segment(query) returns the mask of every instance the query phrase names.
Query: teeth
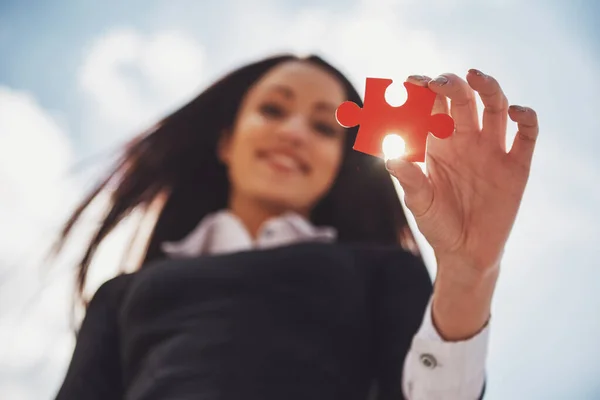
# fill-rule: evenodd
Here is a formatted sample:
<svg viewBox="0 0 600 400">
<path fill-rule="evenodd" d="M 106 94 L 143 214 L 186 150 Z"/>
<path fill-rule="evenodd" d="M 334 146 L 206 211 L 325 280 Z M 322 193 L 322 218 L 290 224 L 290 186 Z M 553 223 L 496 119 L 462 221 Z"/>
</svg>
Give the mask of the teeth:
<svg viewBox="0 0 600 400">
<path fill-rule="evenodd" d="M 297 161 L 290 157 L 286 155 L 280 154 L 271 154 L 270 157 L 271 160 L 287 168 L 299 170 L 301 168 L 300 167 Z"/>
</svg>

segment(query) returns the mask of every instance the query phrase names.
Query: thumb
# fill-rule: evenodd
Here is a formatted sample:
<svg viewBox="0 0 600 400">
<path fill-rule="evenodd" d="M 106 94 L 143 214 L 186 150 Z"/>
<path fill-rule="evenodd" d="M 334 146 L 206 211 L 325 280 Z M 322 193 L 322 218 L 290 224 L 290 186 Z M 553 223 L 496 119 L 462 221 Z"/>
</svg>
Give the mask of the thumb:
<svg viewBox="0 0 600 400">
<path fill-rule="evenodd" d="M 397 178 L 405 193 L 404 197 L 406 205 L 416 218 L 425 214 L 429 209 L 433 201 L 433 189 L 431 183 L 420 167 L 415 163 L 400 158 L 390 159 L 386 161 L 386 167 L 392 176 Z"/>
</svg>

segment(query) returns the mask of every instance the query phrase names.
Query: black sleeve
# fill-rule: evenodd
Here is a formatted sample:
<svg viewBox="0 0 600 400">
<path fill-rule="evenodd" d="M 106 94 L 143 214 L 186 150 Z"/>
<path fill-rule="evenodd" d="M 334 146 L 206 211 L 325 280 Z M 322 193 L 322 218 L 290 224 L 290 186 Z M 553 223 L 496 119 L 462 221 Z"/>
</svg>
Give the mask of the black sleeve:
<svg viewBox="0 0 600 400">
<path fill-rule="evenodd" d="M 78 335 L 73 355 L 64 380 L 54 400 L 82 400 L 106 399 L 117 400 L 123 398 L 123 389 L 119 350 L 118 330 L 117 323 L 118 307 L 121 298 L 131 275 L 121 275 L 104 283 L 96 292 L 89 304 Z"/>
<path fill-rule="evenodd" d="M 426 308 L 433 290 L 432 280 L 422 259 L 400 249 L 387 252 L 381 260 L 375 283 L 375 347 L 376 351 L 375 376 L 375 394 L 372 398 L 376 400 L 406 400 L 402 390 L 402 382 L 404 362 L 413 339 L 421 325 Z M 485 386 L 479 399 L 483 399 Z"/>
</svg>

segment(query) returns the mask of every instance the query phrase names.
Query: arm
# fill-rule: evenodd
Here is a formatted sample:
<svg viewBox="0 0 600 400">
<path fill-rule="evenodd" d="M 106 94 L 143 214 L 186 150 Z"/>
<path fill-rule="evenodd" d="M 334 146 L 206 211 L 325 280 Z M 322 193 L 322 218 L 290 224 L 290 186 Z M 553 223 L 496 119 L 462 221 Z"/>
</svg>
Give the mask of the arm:
<svg viewBox="0 0 600 400">
<path fill-rule="evenodd" d="M 442 391 L 444 398 L 474 398 L 482 385 L 491 302 L 506 244 L 515 222 L 530 173 L 533 155 L 539 132 L 537 113 L 530 108 L 510 104 L 497 80 L 475 69 L 470 69 L 464 79 L 455 74 L 445 73 L 434 79 L 416 79 L 422 86 L 426 86 L 438 95 L 433 112 L 451 114 L 455 122 L 455 130 L 451 139 L 427 142 L 426 171 L 404 158 L 386 161 L 386 165 L 391 174 L 398 179 L 404 193 L 404 202 L 414 217 L 417 227 L 431 246 L 436 256 L 438 268 L 431 309 L 426 315 L 425 324 L 434 325 L 443 342 L 426 339 L 427 334 L 418 334 L 413 344 L 415 351 L 408 359 L 414 359 L 421 351 L 440 347 L 439 351 L 458 354 L 433 369 L 418 371 L 418 363 L 407 360 L 406 386 L 409 397 L 434 398 Z M 517 123 L 518 130 L 513 140 L 511 148 L 507 149 L 507 123 L 509 119 Z M 445 370 L 455 362 L 463 369 L 459 376 L 446 375 Z M 484 106 L 482 124 L 478 116 L 477 93 Z M 431 378 L 434 374 L 442 374 L 447 383 Z"/>
<path fill-rule="evenodd" d="M 492 268 L 483 273 L 478 272 L 454 274 L 458 267 L 447 261 L 441 259 L 432 297 L 428 304 L 422 325 L 414 340 L 405 365 L 404 392 L 419 398 L 435 398 L 443 393 L 445 399 L 482 399 L 485 393 L 485 366 L 489 341 L 489 322 L 492 297 L 498 276 L 498 268 Z M 437 381 L 425 385 L 431 378 Z M 416 383 L 423 381 L 422 385 Z"/>
<path fill-rule="evenodd" d="M 450 399 L 462 400 L 482 398 L 484 392 L 485 376 L 485 365 L 488 336 L 488 327 L 468 340 L 452 342 L 442 338 L 433 322 L 431 306 L 433 290 L 431 279 L 421 259 L 405 252 L 392 254 L 388 259 L 383 261 L 377 284 L 378 295 L 377 306 L 377 351 L 378 355 L 377 368 L 377 400 Z"/>
<path fill-rule="evenodd" d="M 90 302 L 80 329 L 73 355 L 64 380 L 54 400 L 67 400 L 122 399 L 124 394 L 121 373 L 117 320 L 118 304 L 130 276 L 122 275 L 106 282 L 99 288 Z"/>
</svg>

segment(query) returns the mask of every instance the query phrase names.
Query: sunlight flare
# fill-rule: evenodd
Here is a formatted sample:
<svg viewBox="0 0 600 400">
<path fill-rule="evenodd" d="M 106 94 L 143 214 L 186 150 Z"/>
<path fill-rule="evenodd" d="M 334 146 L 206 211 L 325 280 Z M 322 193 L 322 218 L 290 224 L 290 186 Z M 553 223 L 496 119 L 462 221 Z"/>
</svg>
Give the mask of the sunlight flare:
<svg viewBox="0 0 600 400">
<path fill-rule="evenodd" d="M 405 142 L 397 133 L 391 133 L 386 135 L 382 143 L 382 152 L 383 150 L 385 160 L 387 160 L 401 157 L 405 154 L 405 150 L 406 146 Z"/>
</svg>

